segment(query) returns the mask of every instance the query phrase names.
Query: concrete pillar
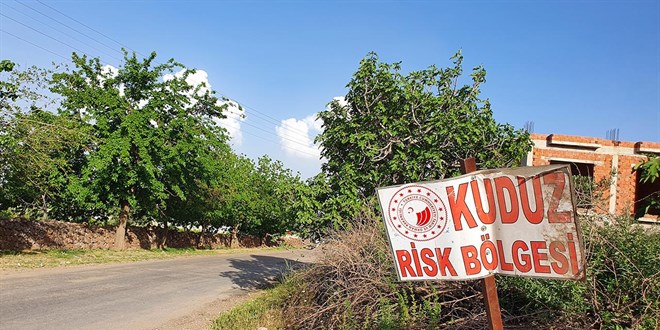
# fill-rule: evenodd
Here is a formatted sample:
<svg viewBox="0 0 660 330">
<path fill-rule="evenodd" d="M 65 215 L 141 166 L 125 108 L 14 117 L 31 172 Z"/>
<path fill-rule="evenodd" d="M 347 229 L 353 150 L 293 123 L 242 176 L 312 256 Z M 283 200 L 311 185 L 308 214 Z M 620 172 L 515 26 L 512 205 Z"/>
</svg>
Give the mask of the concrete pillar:
<svg viewBox="0 0 660 330">
<path fill-rule="evenodd" d="M 613 155 L 612 160 L 611 173 L 614 173 L 610 187 L 609 210 L 609 214 L 616 214 L 616 200 L 618 180 L 618 175 L 619 151 L 617 146 L 616 151 Z"/>
</svg>

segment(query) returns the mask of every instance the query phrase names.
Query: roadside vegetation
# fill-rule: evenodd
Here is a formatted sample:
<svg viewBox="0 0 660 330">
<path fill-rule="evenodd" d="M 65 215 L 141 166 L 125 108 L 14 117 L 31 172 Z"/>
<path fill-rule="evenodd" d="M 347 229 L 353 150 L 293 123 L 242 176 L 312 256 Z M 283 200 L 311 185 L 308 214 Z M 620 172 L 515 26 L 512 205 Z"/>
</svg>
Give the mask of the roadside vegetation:
<svg viewBox="0 0 660 330">
<path fill-rule="evenodd" d="M 345 103 L 334 101 L 328 110 L 319 114 L 324 121 L 324 131 L 317 137 L 323 147 L 323 155 L 328 161 L 323 168 L 331 189 L 325 196 L 323 207 L 335 206 L 332 221 L 340 229 L 321 248 L 325 253 L 317 263 L 286 278 L 281 286 L 268 292 L 263 296 L 220 317 L 214 326 L 218 329 L 239 329 L 232 324 L 242 324 L 243 328 L 342 329 L 475 329 L 488 328 L 479 281 L 453 282 L 397 282 L 392 258 L 374 195 L 375 187 L 449 177 L 459 174 L 460 159 L 475 157 L 479 168 L 513 167 L 531 147 L 527 133 L 495 122 L 488 100 L 479 99 L 479 87 L 485 80 L 485 70 L 479 66 L 471 72 L 472 83 L 461 86 L 462 56 L 458 53 L 451 68 L 441 69 L 432 67 L 402 75 L 400 63 L 381 63 L 374 53 L 366 57 L 349 83 Z M 659 329 L 660 322 L 660 233 L 641 229 L 628 218 L 585 217 L 581 219 L 585 238 L 588 267 L 586 282 L 526 279 L 501 276 L 497 278 L 500 301 L 506 328 L 609 329 Z M 588 198 L 597 198 L 598 194 L 590 194 Z"/>
<path fill-rule="evenodd" d="M 323 180 L 304 180 L 267 155 L 255 160 L 235 153 L 228 144 L 229 134 L 218 122 L 228 116 L 244 116 L 240 105 L 231 100 L 217 97 L 212 89 L 204 83 L 195 83 L 195 71 L 173 60 L 158 63 L 155 52 L 143 59 L 125 51 L 124 62 L 117 68 L 103 64 L 100 59 L 73 54 L 71 62 L 51 68 L 20 68 L 9 60 L 1 60 L 0 72 L 0 217 L 10 218 L 47 219 L 117 227 L 114 249 L 125 250 L 126 230 L 129 225 L 191 230 L 212 234 L 222 230 L 231 232 L 234 238 L 241 234 L 275 238 L 289 231 L 305 236 L 319 237 L 329 225 L 318 212 L 316 195 L 325 191 Z"/>
<path fill-rule="evenodd" d="M 272 288 L 267 289 L 252 296 L 250 300 L 235 307 L 229 311 L 220 315 L 211 326 L 212 329 L 256 329 L 263 327 L 270 329 L 282 329 L 286 328 L 290 321 L 285 316 L 283 307 L 299 287 L 293 283 L 293 279 L 287 279 L 282 283 Z"/>
<path fill-rule="evenodd" d="M 279 286 L 221 316 L 215 323 L 215 329 L 242 329 L 264 327 L 271 329 L 480 329 L 488 327 L 478 281 L 452 282 L 397 282 L 390 250 L 380 219 L 364 219 L 350 230 L 339 233 L 321 248 L 326 252 L 318 262 L 306 269 L 292 274 Z M 506 329 L 552 328 L 559 329 L 658 329 L 660 325 L 660 232 L 647 230 L 632 223 L 630 218 L 610 218 L 606 224 L 597 218 L 582 218 L 582 225 L 585 235 L 588 269 L 586 282 L 539 280 L 501 276 L 497 278 L 499 297 Z"/>
<path fill-rule="evenodd" d="M 143 59 L 127 52 L 119 69 L 103 65 L 100 59 L 73 54 L 71 63 L 46 70 L 38 68 L 19 69 L 10 61 L 1 61 L 0 73 L 0 216 L 48 219 L 116 226 L 115 249 L 124 250 L 127 225 L 145 225 L 211 233 L 228 230 L 235 238 L 239 233 L 272 238 L 290 231 L 305 238 L 322 239 L 323 257 L 314 265 L 286 276 L 283 283 L 220 317 L 213 325 L 218 329 L 278 328 L 313 329 L 485 328 L 485 314 L 477 282 L 397 283 L 375 196 L 378 187 L 458 176 L 462 159 L 474 157 L 479 169 L 517 166 L 532 146 L 528 132 L 495 121 L 489 100 L 480 95 L 487 71 L 478 65 L 465 77 L 462 54 L 458 51 L 447 68 L 430 67 L 405 73 L 400 63 L 382 63 L 374 52 L 366 55 L 348 83 L 345 98 L 333 100 L 317 117 L 323 121 L 323 130 L 317 137 L 324 163 L 320 174 L 305 181 L 266 155 L 255 161 L 236 153 L 228 146 L 229 133 L 217 123 L 220 118 L 243 115 L 239 104 L 219 97 L 205 84 L 192 84 L 194 71 L 173 60 L 158 64 L 155 52 Z M 660 329 L 660 234 L 638 228 L 629 218 L 582 218 L 588 263 L 586 282 L 546 281 L 501 277 L 497 279 L 504 320 L 509 328 L 551 328 Z M 2 253 L 1 263 L 45 265 L 40 255 L 58 264 L 99 260 L 155 258 L 192 254 L 219 253 L 214 251 L 171 250 L 155 251 L 96 252 L 54 251 L 25 254 Z M 646 181 L 658 178 L 658 159 L 637 166 Z M 584 197 L 600 196 L 590 189 L 607 189 L 586 181 Z"/>
<path fill-rule="evenodd" d="M 152 250 L 142 249 L 135 249 L 123 251 L 109 250 L 61 250 L 57 249 L 40 251 L 18 252 L 20 251 L 0 251 L 0 270 L 13 270 L 57 267 L 83 265 L 132 262 L 140 261 L 170 259 L 188 256 L 221 255 L 235 253 L 247 253 L 256 251 L 284 249 L 280 247 L 271 247 L 269 248 L 255 248 L 233 249 L 228 248 L 207 250 L 203 249 L 183 248 L 185 249 L 173 248 L 169 248 Z"/>
</svg>

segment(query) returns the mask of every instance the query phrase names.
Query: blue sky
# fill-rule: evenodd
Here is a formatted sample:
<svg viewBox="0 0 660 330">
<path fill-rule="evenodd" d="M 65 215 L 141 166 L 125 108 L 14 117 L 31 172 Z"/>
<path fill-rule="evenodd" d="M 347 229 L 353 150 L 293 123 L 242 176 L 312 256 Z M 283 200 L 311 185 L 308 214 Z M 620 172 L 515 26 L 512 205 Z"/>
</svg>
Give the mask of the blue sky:
<svg viewBox="0 0 660 330">
<path fill-rule="evenodd" d="M 143 54 L 156 51 L 162 61 L 172 57 L 189 67 L 204 70 L 213 89 L 241 103 L 247 115 L 244 121 L 234 121 L 243 136 L 233 143 L 236 151 L 255 157 L 266 153 L 307 177 L 318 172 L 320 161 L 313 159 L 317 153 L 309 141 L 318 130 L 311 118 L 335 97 L 346 94 L 345 87 L 361 58 L 371 51 L 376 51 L 384 62 L 402 61 L 405 71 L 421 69 L 433 64 L 447 67 L 451 55 L 462 48 L 466 69 L 481 64 L 487 69 L 487 81 L 481 95 L 490 99 L 496 119 L 521 128 L 527 120 L 535 122 L 535 132 L 605 137 L 606 129 L 620 128 L 620 139 L 630 141 L 660 141 L 660 1 L 306 1 L 0 1 L 0 58 L 9 58 L 22 66 L 46 64 L 65 60 L 26 41 L 66 57 L 76 48 L 116 66 L 121 45 Z"/>
</svg>

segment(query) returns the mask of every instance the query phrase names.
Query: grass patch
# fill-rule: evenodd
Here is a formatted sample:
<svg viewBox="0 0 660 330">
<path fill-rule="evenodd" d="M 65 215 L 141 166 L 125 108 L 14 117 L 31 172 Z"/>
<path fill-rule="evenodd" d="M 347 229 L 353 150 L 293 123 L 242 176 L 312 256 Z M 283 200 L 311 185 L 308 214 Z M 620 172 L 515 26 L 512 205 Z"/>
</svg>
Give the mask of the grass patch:
<svg viewBox="0 0 660 330">
<path fill-rule="evenodd" d="M 88 250 L 79 249 L 73 250 L 51 250 L 22 252 L 12 251 L 0 251 L 0 270 L 17 269 L 49 268 L 67 266 L 96 264 L 130 262 L 153 260 L 170 259 L 187 256 L 218 255 L 234 253 L 248 253 L 252 251 L 273 250 L 284 249 L 279 247 L 273 248 L 259 248 L 231 249 L 227 248 L 210 250 L 186 248 L 178 249 L 172 248 L 148 250 L 127 250 L 123 251 L 105 250 L 98 249 Z"/>
<path fill-rule="evenodd" d="M 260 327 L 264 327 L 270 330 L 275 329 L 283 329 L 286 324 L 282 307 L 291 296 L 292 292 L 296 287 L 289 279 L 283 283 L 271 288 L 258 293 L 248 301 L 239 305 L 228 311 L 220 315 L 212 324 L 211 329 L 218 330 L 232 330 L 257 329 Z"/>
</svg>

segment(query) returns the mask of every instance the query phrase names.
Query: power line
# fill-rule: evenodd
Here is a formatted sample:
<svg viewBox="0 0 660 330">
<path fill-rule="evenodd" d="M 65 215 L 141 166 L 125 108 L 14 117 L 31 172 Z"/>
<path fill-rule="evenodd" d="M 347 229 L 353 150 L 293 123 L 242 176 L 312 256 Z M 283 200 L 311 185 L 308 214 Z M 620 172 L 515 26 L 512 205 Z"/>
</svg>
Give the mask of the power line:
<svg viewBox="0 0 660 330">
<path fill-rule="evenodd" d="M 247 122 L 242 122 L 247 126 L 249 126 L 264 132 L 268 134 L 274 135 L 278 137 L 283 140 L 286 140 L 293 143 L 301 146 L 302 147 L 309 148 L 309 145 L 300 142 L 284 136 L 280 136 L 270 131 L 258 126 L 252 124 Z M 14 35 L 4 30 L 2 31 L 28 43 L 33 45 L 39 48 L 66 59 L 66 57 L 62 56 L 43 47 L 37 45 L 29 41 Z M 299 151 L 311 155 L 313 155 L 302 150 L 295 149 Z M 0 15 L 7 17 L 7 16 L 0 13 Z M 40 31 L 34 30 L 38 32 Z M 237 128 L 240 129 L 240 127 Z"/>
<path fill-rule="evenodd" d="M 295 144 L 301 147 L 310 148 L 310 146 L 306 144 L 300 142 L 284 136 L 279 135 L 263 128 L 252 124 L 247 122 L 241 122 L 247 126 L 252 127 L 259 130 L 264 132 L 267 134 L 276 136 L 282 140 L 286 140 Z M 232 125 L 228 125 L 228 123 L 222 123 L 221 126 L 228 126 L 235 129 L 240 129 L 240 123 L 236 126 Z M 296 149 L 296 150 L 313 156 L 317 156 L 318 155 L 303 151 L 305 150 Z M 272 139 L 267 141 L 274 143 Z M 240 131 L 243 132 L 248 132 L 246 131 Z M 265 137 L 261 139 L 266 139 Z M 251 135 L 255 136 L 254 134 Z"/>
<path fill-rule="evenodd" d="M 268 119 L 264 119 L 264 120 L 278 125 L 281 124 L 281 120 L 274 118 L 263 112 L 259 111 L 255 109 L 236 99 L 234 99 L 217 89 L 213 89 L 220 95 L 229 98 L 235 101 L 240 104 L 244 107 L 255 112 Z"/>
<path fill-rule="evenodd" d="M 125 47 L 123 44 L 116 40 L 93 28 L 74 18 L 43 2 L 39 0 L 37 0 L 37 2 L 44 6 L 49 8 L 54 11 L 85 27 L 114 42 L 120 46 L 135 52 L 141 56 L 144 57 L 148 57 L 128 47 Z"/>
<path fill-rule="evenodd" d="M 0 14 L 3 16 L 38 33 L 91 57 L 89 54 L 77 48 L 49 35 L 29 26 L 1 13 Z M 244 123 L 248 126 L 253 127 L 266 133 L 278 136 L 281 140 L 286 140 L 309 149 L 309 145 L 301 143 L 297 141 L 284 136 L 279 136 L 274 133 L 257 126 L 250 123 Z M 94 31 L 122 46 L 122 44 L 100 32 L 69 16 L 52 7 L 45 4 L 40 1 L 37 1 L 41 4 L 56 11 L 61 14 Z M 267 114 L 249 106 L 244 106 L 247 108 L 266 118 L 270 118 L 271 120 L 260 118 L 257 114 L 255 117 L 267 122 L 271 122 L 277 125 L 282 123 L 277 119 L 268 115 Z M 17 36 L 3 30 L 4 32 L 39 48 L 55 55 L 67 59 L 65 57 Z M 222 93 L 218 90 L 215 91 L 221 95 L 240 104 L 243 104 L 237 100 L 233 99 L 227 95 Z M 87 37 L 90 38 L 89 36 L 65 24 L 60 23 L 76 32 L 78 32 Z M 307 133 L 294 127 L 289 127 L 292 131 L 296 131 L 305 135 Z M 36 11 L 42 14 L 59 23 L 58 21 L 38 11 Z M 297 151 L 304 152 L 302 149 Z M 15 10 L 15 8 L 9 7 Z"/>
<path fill-rule="evenodd" d="M 77 131 L 69 127 L 51 123 L 47 123 L 42 121 L 30 119 L 22 117 L 14 118 L 14 120 L 33 123 L 41 125 L 55 127 L 59 129 L 71 131 L 87 136 L 94 138 L 96 138 L 94 135 L 83 132 Z M 274 144 L 277 144 L 272 140 L 259 135 L 254 134 L 251 132 L 245 131 L 241 131 L 242 134 L 246 134 Z M 318 155 L 299 149 L 294 149 L 298 152 L 312 156 L 318 156 Z M 236 129 L 240 129 L 240 124 L 237 126 L 231 125 L 224 123 L 219 126 L 227 126 Z"/>
<path fill-rule="evenodd" d="M 98 38 L 94 38 L 64 23 L 59 21 L 44 13 L 22 2 L 16 1 L 19 4 L 65 27 L 86 37 L 110 49 L 123 55 L 121 51 L 114 48 L 98 40 Z M 11 6 L 7 3 L 4 4 L 12 9 L 25 15 L 61 33 L 66 34 L 66 33 L 60 30 L 54 28 L 53 26 L 45 24 L 44 22 L 37 19 L 26 14 Z M 77 39 L 71 36 L 67 36 L 94 49 L 121 61 L 122 60 L 114 56 L 87 43 Z"/>
<path fill-rule="evenodd" d="M 116 40 L 84 23 L 39 0 L 37 2 L 46 7 L 89 29 L 90 30 L 95 32 L 122 47 L 129 50 L 133 51 L 141 56 L 146 57 L 145 55 L 140 53 L 136 51 Z M 260 111 L 241 102 L 237 100 L 232 98 L 218 89 L 215 89 L 216 92 L 222 96 L 226 97 L 237 102 L 242 105 L 246 108 L 255 112 L 257 117 L 261 116 L 266 118 L 262 119 L 263 120 L 277 125 L 281 125 L 281 120 L 272 117 L 264 112 Z M 304 132 L 296 128 L 291 128 L 303 134 Z M 90 38 L 92 38 L 75 29 L 73 30 L 82 34 Z M 111 48 L 103 43 L 101 43 L 105 46 Z M 50 19 L 55 20 L 54 18 L 49 17 Z"/>
<path fill-rule="evenodd" d="M 132 51 L 141 56 L 146 57 L 146 56 L 136 51 L 96 29 L 86 24 L 39 0 L 37 0 L 38 3 L 81 25 L 92 31 L 93 31 L 124 48 Z M 228 95 L 217 89 L 214 89 L 217 93 L 238 103 L 255 113 L 255 117 L 264 121 L 277 125 L 281 125 L 281 120 L 273 117 L 265 113 L 247 105 L 237 100 L 232 98 Z M 82 34 L 87 37 L 93 39 L 87 35 L 76 29 L 74 29 L 63 23 L 47 15 L 42 13 L 51 19 L 56 21 L 61 24 L 66 26 L 77 32 Z M 292 126 L 291 129 L 297 131 L 302 134 L 306 132 Z M 104 43 L 98 42 L 109 48 L 112 48 Z M 22 4 L 25 6 L 30 7 L 24 4 Z"/>
<path fill-rule="evenodd" d="M 0 14 L 0 15 L 13 21 L 36 32 L 53 40 L 73 49 L 91 57 L 89 54 L 71 45 L 51 36 L 40 31 L 21 22 L 1 13 Z"/>
<path fill-rule="evenodd" d="M 267 134 L 271 134 L 275 135 L 280 138 L 305 147 L 309 147 L 308 145 L 292 139 L 287 137 L 278 135 L 269 131 L 265 129 L 252 124 L 247 122 L 243 122 L 243 124 L 257 129 L 267 133 Z"/>
<path fill-rule="evenodd" d="M 61 55 L 43 47 L 29 41 L 21 37 L 15 35 L 9 32 L 2 29 L 0 29 L 0 31 L 5 33 L 16 38 L 29 44 L 36 47 L 48 52 L 59 57 L 66 59 L 68 59 L 68 57 Z"/>
<path fill-rule="evenodd" d="M 310 146 L 295 140 L 282 136 L 276 134 L 261 127 L 252 124 L 247 122 L 242 122 L 247 126 L 249 126 L 264 132 L 268 134 L 276 136 L 283 140 L 286 140 L 296 144 L 302 147 L 309 148 Z M 2 29 L 0 29 L 3 32 L 32 45 L 50 53 L 63 58 L 66 59 L 66 57 L 29 41 Z M 268 139 L 261 136 L 256 135 L 246 131 L 241 132 L 247 134 L 275 144 L 272 139 Z M 300 149 L 295 149 L 296 151 L 307 154 L 313 156 L 318 156 Z M 240 129 L 240 123 L 238 127 L 236 126 L 228 125 L 227 123 L 220 124 L 225 125 L 236 129 Z"/>
<path fill-rule="evenodd" d="M 239 100 L 232 98 L 228 95 L 217 89 L 212 89 L 216 92 L 221 96 L 232 100 L 239 104 L 243 107 L 247 109 L 251 110 L 256 113 L 258 118 L 266 122 L 274 124 L 278 126 L 282 124 L 282 120 L 273 117 L 265 113 L 247 105 Z M 298 132 L 302 134 L 306 134 L 306 132 L 295 127 L 289 127 L 293 130 Z"/>
<path fill-rule="evenodd" d="M 248 131 L 242 130 L 241 132 L 242 134 L 246 134 L 260 139 L 268 142 L 272 144 L 277 145 L 272 139 L 269 139 L 259 135 L 257 135 L 253 133 Z M 298 149 L 293 149 L 298 152 L 312 156 L 316 157 L 320 156 L 319 155 L 308 152 L 304 150 Z M 226 126 L 237 129 L 236 128 L 240 129 L 240 125 L 239 127 L 231 125 L 223 124 L 220 126 Z M 303 144 L 299 144 L 302 146 L 308 147 L 310 147 Z"/>
<path fill-rule="evenodd" d="M 298 141 L 285 136 L 281 136 L 272 132 L 272 131 L 265 129 L 264 128 L 253 124 L 249 122 L 243 121 L 242 123 L 246 125 L 247 126 L 252 127 L 259 130 L 271 135 L 274 135 L 279 138 L 283 140 L 286 140 L 299 145 L 306 148 L 309 148 L 309 145 L 302 143 Z M 291 130 L 307 137 L 307 132 L 302 131 L 297 129 L 297 128 L 289 126 Z M 239 127 L 231 127 L 240 129 L 240 125 Z M 239 103 L 236 100 L 235 103 Z M 279 123 L 276 124 L 279 125 Z M 233 99 L 232 102 L 234 101 Z"/>
</svg>

